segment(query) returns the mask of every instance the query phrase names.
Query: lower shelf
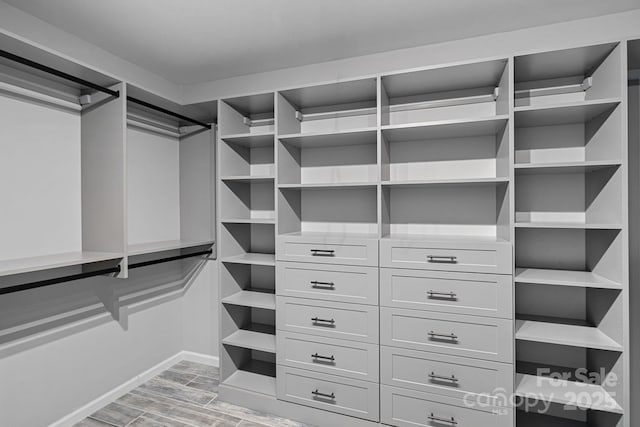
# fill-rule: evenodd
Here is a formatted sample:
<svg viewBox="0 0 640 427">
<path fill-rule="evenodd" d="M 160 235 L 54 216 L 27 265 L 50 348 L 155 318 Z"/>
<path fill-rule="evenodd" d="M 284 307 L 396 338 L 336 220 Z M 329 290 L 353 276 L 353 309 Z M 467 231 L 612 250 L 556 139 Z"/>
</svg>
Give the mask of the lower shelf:
<svg viewBox="0 0 640 427">
<path fill-rule="evenodd" d="M 261 351 L 268 353 L 275 353 L 276 345 L 275 335 L 267 333 L 257 332 L 249 330 L 240 329 L 222 340 L 223 344 Z"/>
<path fill-rule="evenodd" d="M 241 389 L 266 395 L 276 397 L 276 383 L 275 372 L 273 372 L 273 376 L 249 371 L 250 370 L 237 370 L 222 383 L 227 386 Z M 252 364 L 259 365 L 273 365 L 273 369 L 275 369 L 275 365 L 264 362 L 254 361 Z M 257 371 L 256 367 L 247 367 Z M 269 368 L 263 366 L 262 369 L 266 368 L 270 370 Z"/>
<path fill-rule="evenodd" d="M 529 341 L 578 347 L 615 351 L 622 351 L 622 346 L 596 327 L 539 321 L 527 320 L 516 320 L 515 325 L 515 336 L 517 340 L 525 341 Z"/>
<path fill-rule="evenodd" d="M 623 411 L 619 404 L 615 401 L 603 387 L 593 384 L 581 383 L 526 374 L 516 374 L 516 395 L 522 397 L 530 397 L 548 402 L 556 403 L 564 405 L 576 406 L 582 409 L 588 409 L 608 412 L 622 414 Z"/>
</svg>

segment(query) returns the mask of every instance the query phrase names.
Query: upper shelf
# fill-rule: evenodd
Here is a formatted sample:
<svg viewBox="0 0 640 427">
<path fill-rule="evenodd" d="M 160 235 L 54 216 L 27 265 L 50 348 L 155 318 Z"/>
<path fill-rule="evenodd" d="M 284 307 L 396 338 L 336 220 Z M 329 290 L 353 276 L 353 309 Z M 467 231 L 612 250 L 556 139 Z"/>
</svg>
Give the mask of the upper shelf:
<svg viewBox="0 0 640 427">
<path fill-rule="evenodd" d="M 376 129 L 371 127 L 367 127 L 359 129 L 339 130 L 332 131 L 316 132 L 303 134 L 303 133 L 281 135 L 277 138 L 281 141 L 297 147 L 319 147 L 338 146 L 353 145 L 376 144 L 377 140 L 377 136 Z"/>
<path fill-rule="evenodd" d="M 508 120 L 508 115 L 504 114 L 490 117 L 477 117 L 458 119 L 443 120 L 420 123 L 415 123 L 396 125 L 388 125 L 382 127 L 382 133 L 388 142 L 401 142 L 419 140 L 454 138 L 460 138 L 474 136 L 479 136 L 494 135 L 504 129 Z"/>
<path fill-rule="evenodd" d="M 571 102 L 554 105 L 531 106 L 515 107 L 515 127 L 547 126 L 574 123 L 585 123 L 597 116 L 612 110 L 620 104 L 620 98 L 609 98 L 596 100 Z"/>
<path fill-rule="evenodd" d="M 124 257 L 124 254 L 120 253 L 92 252 L 85 251 L 83 252 L 76 252 L 48 255 L 35 257 L 5 260 L 0 261 L 0 277 L 18 274 L 34 272 L 64 267 L 75 266 L 104 261 L 117 260 Z"/>
<path fill-rule="evenodd" d="M 220 137 L 223 141 L 247 147 L 256 147 L 273 146 L 274 142 L 274 135 L 275 135 L 273 131 L 262 133 L 245 133 L 222 136 Z"/>
<path fill-rule="evenodd" d="M 165 241 L 153 242 L 129 245 L 128 248 L 128 255 L 133 256 L 167 251 L 185 249 L 203 246 L 210 246 L 216 243 L 212 240 L 195 241 L 177 240 L 171 240 L 169 241 Z"/>
</svg>

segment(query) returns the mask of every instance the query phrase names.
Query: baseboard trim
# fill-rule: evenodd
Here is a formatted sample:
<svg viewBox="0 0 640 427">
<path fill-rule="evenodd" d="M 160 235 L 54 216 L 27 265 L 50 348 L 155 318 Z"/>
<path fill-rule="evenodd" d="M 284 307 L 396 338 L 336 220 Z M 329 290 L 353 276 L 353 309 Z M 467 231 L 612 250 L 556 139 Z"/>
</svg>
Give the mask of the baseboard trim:
<svg viewBox="0 0 640 427">
<path fill-rule="evenodd" d="M 53 423 L 48 427 L 70 427 L 84 419 L 98 410 L 121 397 L 180 361 L 185 360 L 209 365 L 219 367 L 219 359 L 218 357 L 187 351 L 181 351 L 131 379 L 113 389 Z"/>
</svg>

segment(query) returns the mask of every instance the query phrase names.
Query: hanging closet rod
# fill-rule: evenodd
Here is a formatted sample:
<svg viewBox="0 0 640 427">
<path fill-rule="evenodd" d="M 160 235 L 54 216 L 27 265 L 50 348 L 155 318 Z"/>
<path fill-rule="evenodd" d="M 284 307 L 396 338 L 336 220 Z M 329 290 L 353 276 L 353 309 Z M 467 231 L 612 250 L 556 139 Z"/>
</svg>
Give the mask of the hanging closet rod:
<svg viewBox="0 0 640 427">
<path fill-rule="evenodd" d="M 88 278 L 101 275 L 116 274 L 121 271 L 121 267 L 119 265 L 114 267 L 75 274 L 73 275 L 64 276 L 28 283 L 1 288 L 0 289 L 0 295 L 18 292 L 33 289 L 49 286 L 60 283 L 77 280 Z"/>
<path fill-rule="evenodd" d="M 4 50 L 0 50 L 0 56 L 10 60 L 47 73 L 99 91 L 115 97 L 119 97 L 119 91 L 115 91 L 105 87 L 74 76 L 30 60 L 11 53 Z"/>
<path fill-rule="evenodd" d="M 157 111 L 189 122 L 198 125 L 207 129 L 211 129 L 211 125 L 205 123 L 188 117 L 171 111 L 158 106 L 154 105 L 142 100 L 129 96 L 127 96 L 127 100 L 129 101 L 148 108 Z"/>
<path fill-rule="evenodd" d="M 593 77 L 587 77 L 580 83 L 563 85 L 548 87 L 525 89 L 517 89 L 513 92 L 516 98 L 526 98 L 538 96 L 544 96 L 561 94 L 585 92 L 589 90 L 593 85 Z"/>
<path fill-rule="evenodd" d="M 259 126 L 263 126 L 274 125 L 275 123 L 275 119 L 273 118 L 261 119 L 251 119 L 247 117 L 243 117 L 243 124 L 250 127 Z"/>
<path fill-rule="evenodd" d="M 182 259 L 204 255 L 211 255 L 213 251 L 210 248 L 209 250 L 179 255 L 175 256 L 157 259 L 131 264 L 127 267 L 130 269 L 134 269 L 148 266 L 163 263 Z"/>
</svg>

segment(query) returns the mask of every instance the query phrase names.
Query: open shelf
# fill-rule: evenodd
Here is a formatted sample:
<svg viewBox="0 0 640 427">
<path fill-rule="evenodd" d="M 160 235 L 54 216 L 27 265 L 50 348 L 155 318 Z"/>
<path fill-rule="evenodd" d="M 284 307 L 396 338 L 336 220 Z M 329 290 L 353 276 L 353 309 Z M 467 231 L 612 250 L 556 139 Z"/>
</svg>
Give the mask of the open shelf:
<svg viewBox="0 0 640 427">
<path fill-rule="evenodd" d="M 532 375 L 522 374 L 516 374 L 515 387 L 515 395 L 523 397 L 534 397 L 549 402 L 568 405 L 572 405 L 576 404 L 580 408 L 610 412 L 622 414 L 623 410 L 613 397 L 601 386 L 595 384 L 581 383 Z M 592 398 L 588 399 L 573 399 L 572 396 L 578 396 L 587 394 Z"/>
<path fill-rule="evenodd" d="M 129 245 L 127 251 L 128 255 L 133 256 L 168 251 L 193 248 L 201 246 L 210 246 L 214 244 L 214 240 L 198 241 L 169 240 L 169 241 L 154 242 L 131 245 Z"/>
<path fill-rule="evenodd" d="M 348 131 L 375 130 L 377 125 L 376 78 L 348 81 L 281 91 L 277 96 L 278 120 L 278 132 L 286 138 L 293 136 L 297 137 L 308 135 L 313 141 L 320 134 L 335 133 L 335 138 L 359 138 L 365 135 L 348 134 Z"/>
<path fill-rule="evenodd" d="M 465 117 L 490 117 L 508 113 L 508 100 L 509 84 L 507 59 L 501 59 L 493 61 L 475 62 L 382 76 L 381 98 L 382 112 L 381 122 L 383 126 L 461 119 Z"/>
<path fill-rule="evenodd" d="M 273 136 L 275 128 L 274 119 L 274 93 L 259 94 L 226 99 L 219 101 L 220 133 L 221 140 L 237 142 L 239 144 L 252 146 L 256 143 L 259 145 L 261 141 L 267 141 L 266 136 Z"/>
<path fill-rule="evenodd" d="M 251 253 L 243 254 L 225 257 L 222 258 L 222 262 L 228 263 L 245 264 L 255 265 L 270 266 L 275 266 L 275 254 Z"/>
<path fill-rule="evenodd" d="M 517 174 L 540 174 L 549 173 L 558 174 L 581 173 L 586 173 L 598 171 L 602 169 L 613 168 L 617 167 L 621 165 L 620 161 L 597 160 L 593 161 L 580 161 L 558 162 L 534 163 L 536 162 L 518 163 L 514 166 Z"/>
<path fill-rule="evenodd" d="M 282 134 L 278 136 L 279 140 L 295 147 L 321 147 L 338 146 L 361 145 L 371 144 L 375 145 L 377 142 L 376 127 L 365 127 L 367 128 L 330 131 L 308 133 L 304 134 Z"/>
<path fill-rule="evenodd" d="M 275 219 L 271 218 L 233 218 L 226 218 L 220 220 L 221 223 L 234 224 L 275 224 Z"/>
<path fill-rule="evenodd" d="M 517 268 L 514 279 L 516 283 L 521 283 L 547 285 L 568 286 L 590 288 L 613 289 L 622 289 L 622 285 L 592 272 L 550 269 L 524 268 Z"/>
<path fill-rule="evenodd" d="M 219 189 L 220 193 L 219 197 L 220 203 L 220 216 L 224 218 L 230 218 L 246 220 L 271 220 L 275 219 L 274 180 L 260 181 L 221 181 Z"/>
<path fill-rule="evenodd" d="M 276 346 L 275 335 L 273 334 L 265 333 L 242 329 L 240 329 L 222 340 L 223 344 L 228 345 L 266 352 L 267 353 L 275 353 Z"/>
<path fill-rule="evenodd" d="M 450 186 L 459 185 L 468 186 L 494 184 L 505 184 L 509 182 L 509 178 L 505 177 L 494 178 L 488 177 L 490 178 L 472 178 L 450 179 L 419 180 L 395 181 L 383 181 L 382 186 L 401 187 L 430 186 Z"/>
<path fill-rule="evenodd" d="M 104 261 L 118 260 L 124 257 L 125 254 L 96 252 L 70 252 L 72 253 L 55 254 L 36 257 L 4 260 L 0 261 L 0 277 L 12 275 L 73 266 L 81 266 L 87 264 Z"/>
<path fill-rule="evenodd" d="M 515 79 L 515 106 L 519 108 L 527 106 L 542 106 L 555 105 L 570 102 L 581 102 L 621 96 L 621 47 L 616 43 L 609 43 L 600 45 L 590 46 L 518 56 L 515 59 L 514 69 Z"/>
<path fill-rule="evenodd" d="M 275 310 L 275 294 L 273 293 L 263 292 L 251 290 L 243 290 L 222 299 L 222 304 L 229 304 L 266 309 Z"/>
<path fill-rule="evenodd" d="M 515 107 L 515 127 L 550 126 L 575 123 L 582 123 L 587 122 L 599 116 L 610 112 L 620 105 L 620 98 L 572 102 L 554 105 Z"/>
<path fill-rule="evenodd" d="M 222 382 L 224 385 L 266 395 L 275 397 L 276 393 L 276 380 L 275 376 L 265 375 L 242 370 L 238 370 Z"/>
<path fill-rule="evenodd" d="M 506 113 L 494 116 L 486 117 L 474 117 L 422 122 L 394 125 L 386 125 L 381 127 L 384 134 L 389 142 L 406 141 L 422 139 L 439 139 L 460 138 L 476 136 L 496 135 L 500 130 L 504 129 L 509 117 Z"/>
<path fill-rule="evenodd" d="M 272 131 L 259 134 L 247 133 L 231 135 L 221 136 L 221 140 L 227 143 L 248 148 L 256 148 L 260 147 L 273 146 L 274 139 L 275 133 Z"/>
<path fill-rule="evenodd" d="M 579 347 L 615 351 L 622 351 L 623 347 L 596 327 L 528 320 L 516 320 L 515 325 L 515 334 L 516 340 L 520 340 Z"/>
<path fill-rule="evenodd" d="M 623 415 L 608 412 L 585 410 L 568 412 L 563 410 L 564 405 L 556 404 L 551 403 L 551 413 L 540 413 L 533 411 L 516 410 L 516 426 L 521 427 L 588 427 L 592 426 L 605 427 L 618 427 Z M 540 411 L 544 411 L 543 405 L 539 403 Z"/>
<path fill-rule="evenodd" d="M 537 222 L 515 222 L 515 228 L 537 228 L 560 229 L 584 229 L 619 230 L 623 227 L 619 224 L 593 223 L 569 222 L 564 222 L 541 221 Z"/>
<path fill-rule="evenodd" d="M 234 176 L 222 176 L 220 181 L 234 181 L 243 183 L 264 182 L 273 182 L 275 178 L 273 175 L 236 175 Z"/>
<path fill-rule="evenodd" d="M 305 189 L 312 190 L 316 189 L 320 190 L 341 189 L 355 189 L 365 187 L 376 187 L 378 183 L 374 182 L 337 182 L 333 183 L 310 183 L 288 184 L 280 184 L 277 186 L 281 189 Z"/>
</svg>

